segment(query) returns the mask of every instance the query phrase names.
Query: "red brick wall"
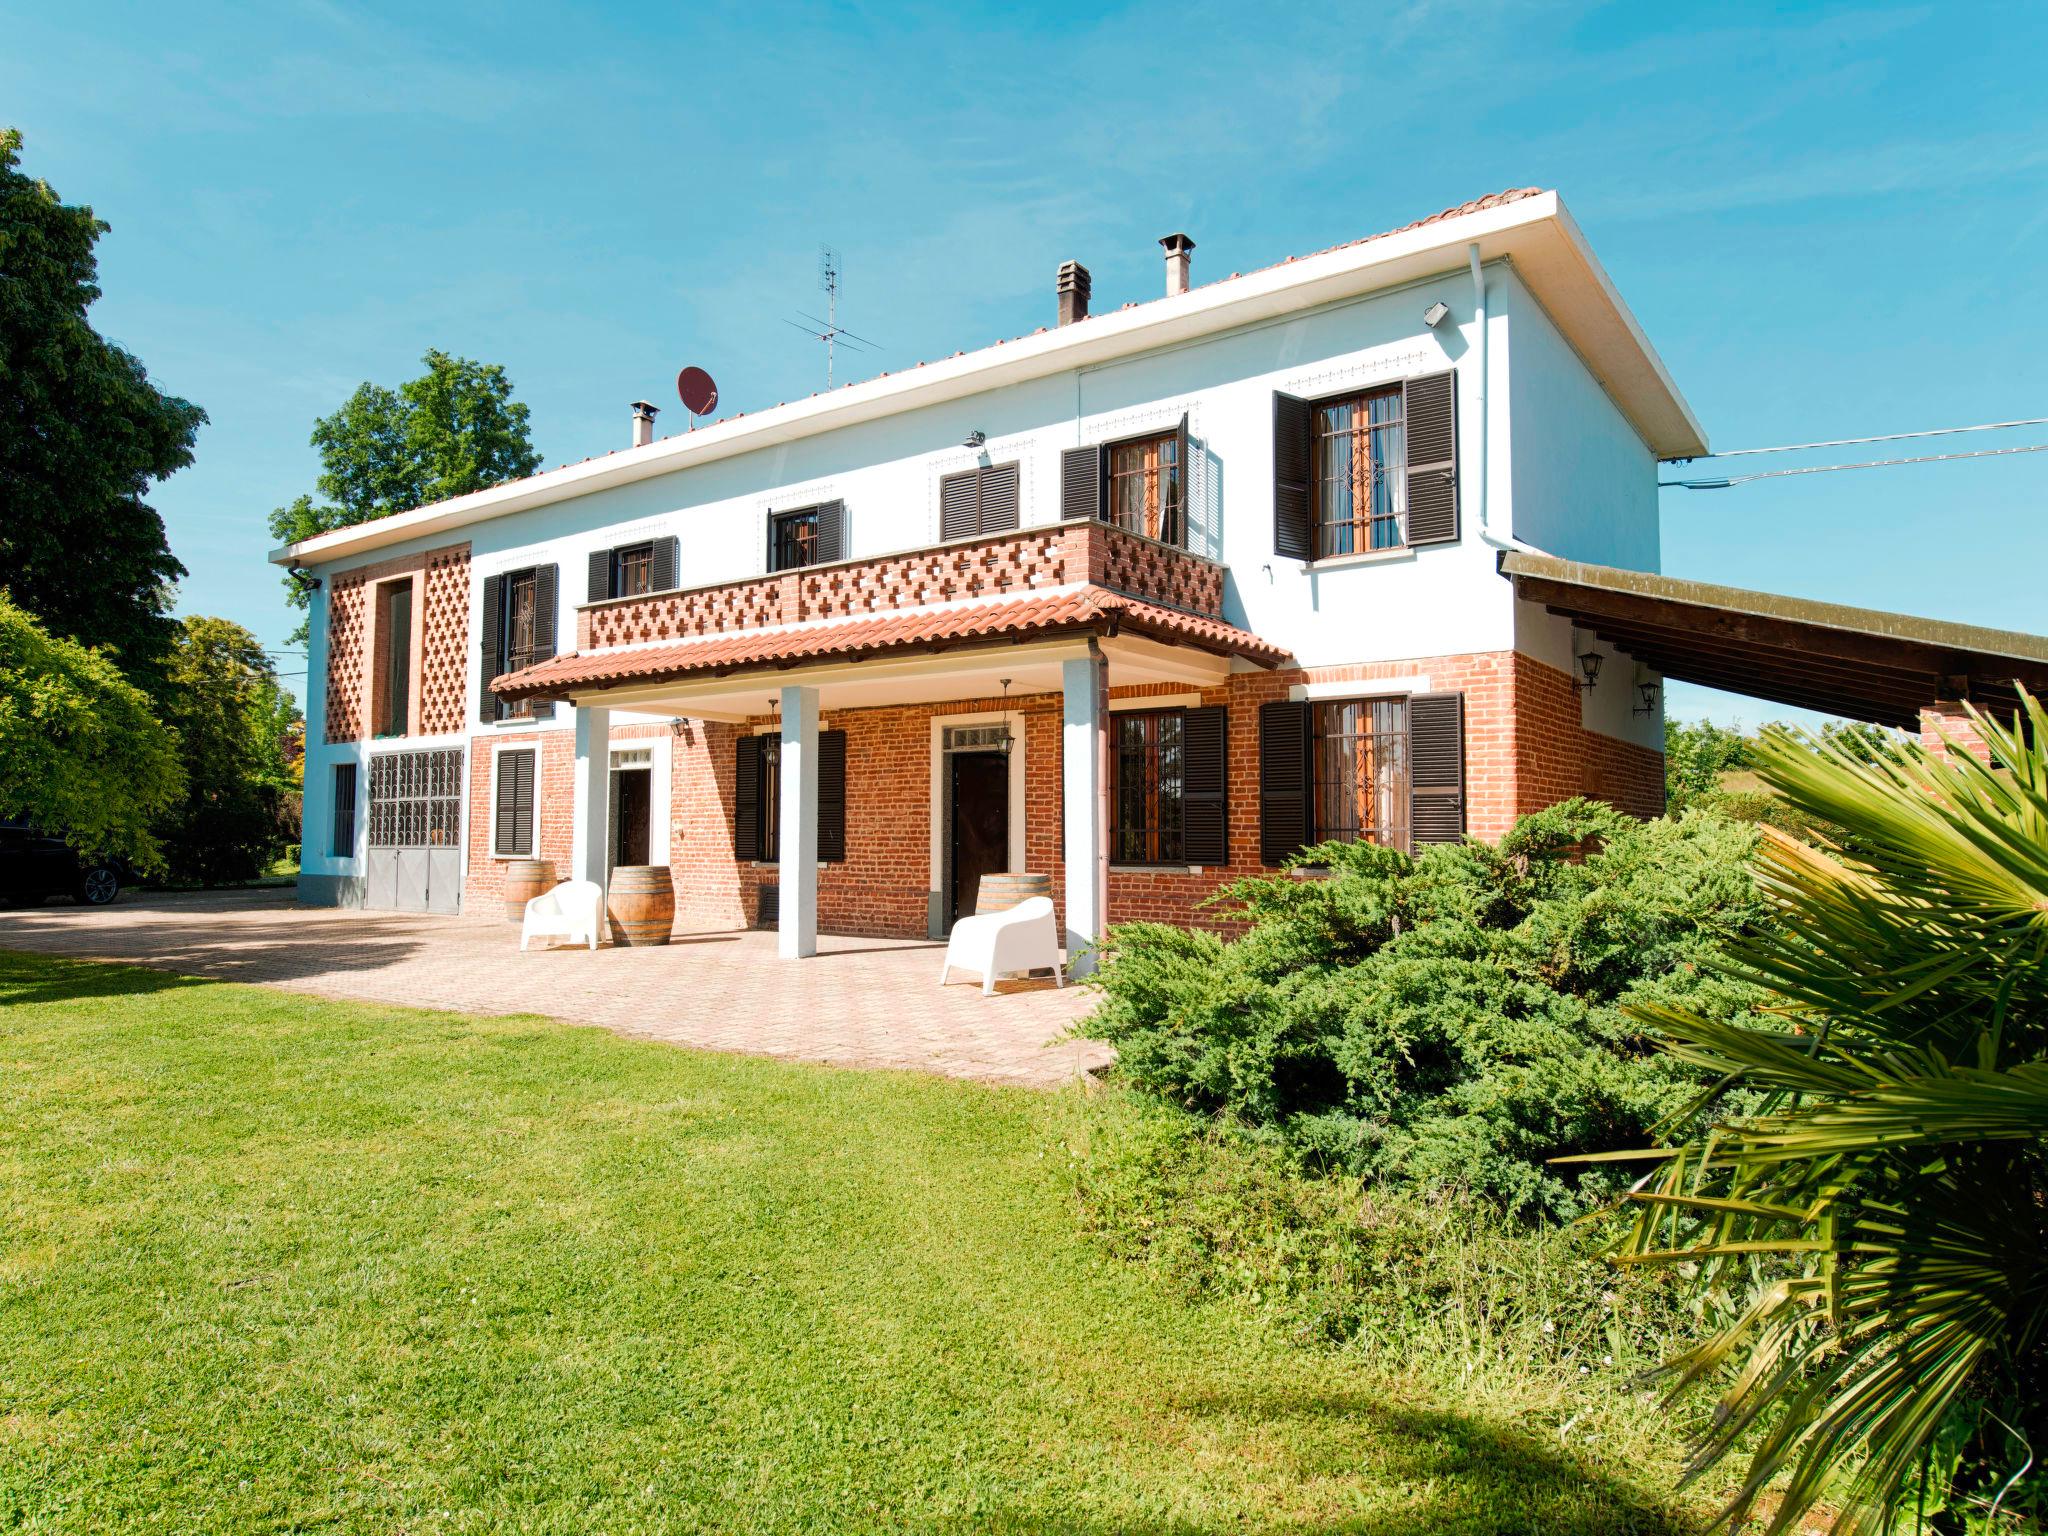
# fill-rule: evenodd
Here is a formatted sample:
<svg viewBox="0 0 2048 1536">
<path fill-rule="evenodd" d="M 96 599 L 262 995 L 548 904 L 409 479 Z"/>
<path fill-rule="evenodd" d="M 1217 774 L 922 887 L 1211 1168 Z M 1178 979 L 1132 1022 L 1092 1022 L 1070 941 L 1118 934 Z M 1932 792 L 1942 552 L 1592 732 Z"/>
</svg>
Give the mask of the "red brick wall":
<svg viewBox="0 0 2048 1536">
<path fill-rule="evenodd" d="M 415 581 L 412 708 L 414 730 L 427 735 L 461 731 L 467 716 L 469 546 L 464 542 L 351 569 L 326 578 L 328 612 L 324 725 L 327 742 L 357 741 L 368 734 L 373 677 L 381 675 L 380 659 L 365 654 L 374 622 L 371 601 L 376 583 L 406 574 L 425 577 Z M 376 637 L 380 650 L 387 637 Z"/>
<path fill-rule="evenodd" d="M 1950 741 L 1987 765 L 1991 760 L 1990 749 L 1981 732 L 1959 702 L 1939 701 L 1931 707 L 1920 711 L 1920 742 L 1929 750 L 1944 756 L 1951 755 Z"/>
<path fill-rule="evenodd" d="M 554 861 L 558 878 L 570 878 L 572 854 L 574 748 L 573 731 L 554 730 L 471 737 L 469 744 L 468 860 L 464 889 L 464 911 L 474 915 L 498 911 L 504 898 L 505 867 L 512 861 L 494 856 L 492 851 L 494 756 L 499 746 L 537 746 L 540 753 L 536 766 L 536 797 L 539 805 L 536 857 Z"/>
<path fill-rule="evenodd" d="M 1229 865 L 1200 871 L 1113 868 L 1109 877 L 1109 919 L 1218 923 L 1199 905 L 1222 885 L 1259 871 L 1258 707 L 1304 682 L 1371 683 L 1427 673 L 1433 690 L 1465 694 L 1468 832 L 1495 840 L 1522 814 L 1579 793 L 1597 794 L 1638 815 L 1660 814 L 1663 795 L 1662 754 L 1580 729 L 1578 700 L 1566 675 L 1511 651 L 1286 672 L 1236 674 L 1201 698 L 1228 708 Z M 820 723 L 848 733 L 847 861 L 821 869 L 818 921 L 825 932 L 922 937 L 929 921 L 932 721 L 1007 709 L 1021 717 L 1025 771 L 1025 867 L 1048 873 L 1064 921 L 1060 767 L 1061 701 L 1057 695 L 959 700 L 940 705 L 825 712 Z M 751 924 L 761 883 L 775 881 L 775 870 L 736 863 L 732 847 L 733 782 L 737 734 L 769 723 L 766 715 L 746 726 L 690 721 L 671 737 L 671 846 L 680 928 L 719 929 Z M 543 733 L 542 854 L 568 871 L 573 761 L 570 732 Z M 499 900 L 502 866 L 488 856 L 490 747 L 520 737 L 476 737 L 478 771 L 472 777 L 470 901 Z M 1115 698 L 1187 694 L 1188 688 L 1166 684 L 1115 690 Z M 615 729 L 615 742 L 668 728 Z"/>
</svg>

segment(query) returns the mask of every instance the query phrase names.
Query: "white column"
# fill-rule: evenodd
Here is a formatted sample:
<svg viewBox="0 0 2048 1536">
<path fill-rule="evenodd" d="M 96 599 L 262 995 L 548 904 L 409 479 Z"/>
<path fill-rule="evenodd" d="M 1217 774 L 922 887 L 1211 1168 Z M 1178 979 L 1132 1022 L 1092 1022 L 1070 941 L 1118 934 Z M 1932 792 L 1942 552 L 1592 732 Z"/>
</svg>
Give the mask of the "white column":
<svg viewBox="0 0 2048 1536">
<path fill-rule="evenodd" d="M 609 821 L 609 747 L 610 709 L 603 707 L 576 706 L 575 712 L 574 814 L 572 834 L 572 878 L 594 882 L 602 888 L 608 884 Z"/>
<path fill-rule="evenodd" d="M 814 687 L 789 686 L 780 690 L 781 727 L 779 781 L 779 907 L 778 954 L 785 959 L 815 956 L 817 943 L 818 692 Z"/>
<path fill-rule="evenodd" d="M 1082 953 L 1102 937 L 1107 903 L 1106 783 L 1108 710 L 1106 664 L 1091 641 L 1089 655 L 1064 661 L 1062 669 L 1063 695 L 1062 776 L 1064 802 L 1065 926 L 1069 974 L 1084 975 L 1096 969 L 1092 955 Z"/>
</svg>

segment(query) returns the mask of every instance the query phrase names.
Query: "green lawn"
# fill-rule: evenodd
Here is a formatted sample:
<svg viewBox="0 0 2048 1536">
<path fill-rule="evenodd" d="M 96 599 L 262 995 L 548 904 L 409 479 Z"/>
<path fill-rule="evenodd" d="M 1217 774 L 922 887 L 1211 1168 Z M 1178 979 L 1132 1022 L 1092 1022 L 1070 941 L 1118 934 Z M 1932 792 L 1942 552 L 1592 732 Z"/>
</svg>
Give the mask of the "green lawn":
<svg viewBox="0 0 2048 1536">
<path fill-rule="evenodd" d="M 0 1530 L 515 1531 L 1666 1532 L 1656 1494 L 1555 1438 L 1274 1339 L 1238 1313 L 1193 1305 L 1079 1237 L 1057 1150 L 1071 1098 L 685 1052 L 552 1023 L 367 1007 L 0 953 Z"/>
</svg>

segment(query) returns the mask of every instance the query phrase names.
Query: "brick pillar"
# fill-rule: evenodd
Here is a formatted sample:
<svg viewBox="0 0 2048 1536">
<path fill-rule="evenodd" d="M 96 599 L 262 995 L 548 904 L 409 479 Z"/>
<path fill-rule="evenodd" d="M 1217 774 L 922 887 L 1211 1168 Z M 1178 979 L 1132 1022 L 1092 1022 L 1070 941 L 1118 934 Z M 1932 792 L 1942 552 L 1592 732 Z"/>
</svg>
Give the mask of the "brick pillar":
<svg viewBox="0 0 2048 1536">
<path fill-rule="evenodd" d="M 1991 760 L 1990 748 L 1973 720 L 1969 717 L 1960 702 L 1938 699 L 1932 706 L 1920 710 L 1920 742 L 1929 750 L 1945 758 L 1952 755 L 1952 743 L 1988 765 Z"/>
</svg>

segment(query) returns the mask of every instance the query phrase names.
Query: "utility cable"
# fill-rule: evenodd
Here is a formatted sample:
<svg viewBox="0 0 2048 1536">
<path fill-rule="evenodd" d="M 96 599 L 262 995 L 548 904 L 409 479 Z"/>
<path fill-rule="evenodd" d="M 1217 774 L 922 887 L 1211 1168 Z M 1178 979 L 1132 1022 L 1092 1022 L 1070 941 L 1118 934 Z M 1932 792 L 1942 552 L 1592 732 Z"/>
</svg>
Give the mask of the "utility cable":
<svg viewBox="0 0 2048 1536">
<path fill-rule="evenodd" d="M 1850 463 L 1781 469 L 1713 479 L 1658 482 L 1659 488 L 1681 488 L 1689 490 L 1710 490 L 1727 488 L 1763 479 L 1850 470 L 1869 469 L 2048 451 L 2048 443 L 2003 448 Z"/>
<path fill-rule="evenodd" d="M 2024 426 L 2048 425 L 2048 417 L 2031 418 L 1942 429 L 1933 429 L 1795 444 L 1730 450 L 1669 458 L 1659 462 L 1686 463 L 1701 459 L 1711 459 L 1802 451 L 1812 449 L 1841 446 L 1851 446 L 1977 432 L 2002 430 Z"/>
</svg>

